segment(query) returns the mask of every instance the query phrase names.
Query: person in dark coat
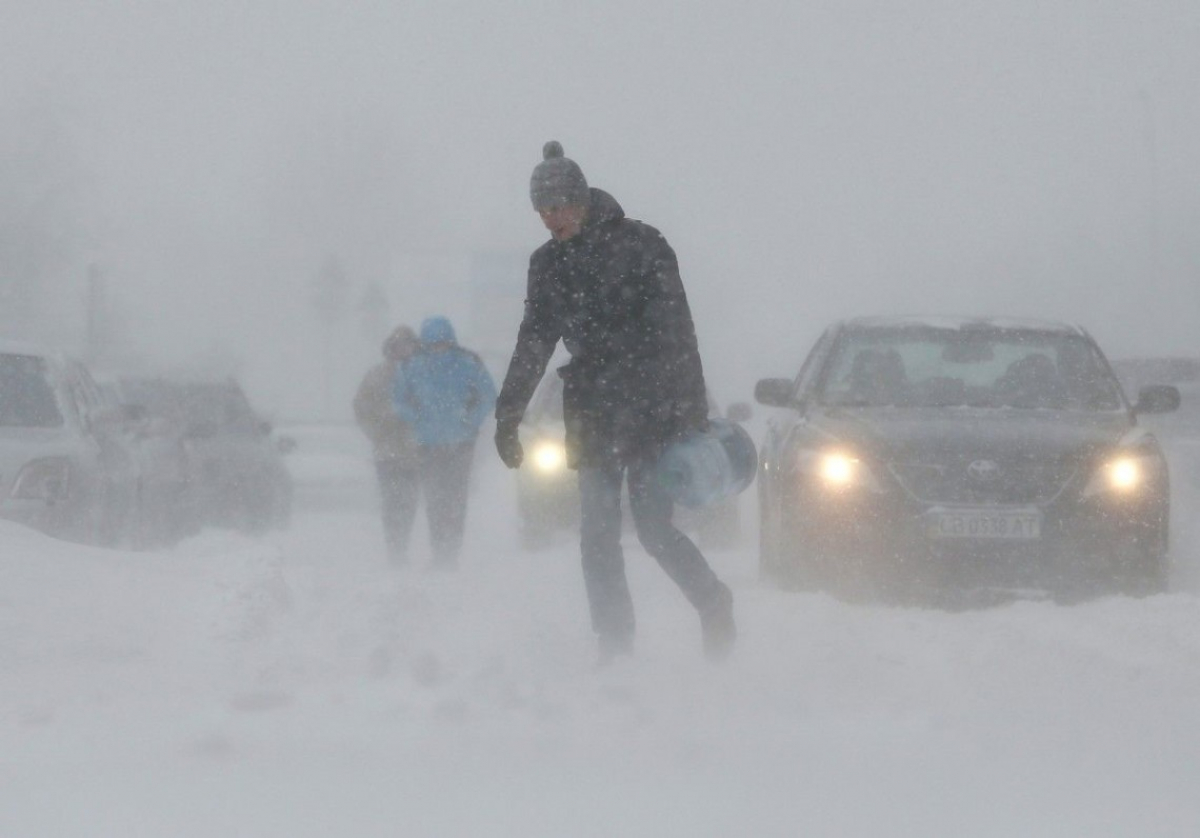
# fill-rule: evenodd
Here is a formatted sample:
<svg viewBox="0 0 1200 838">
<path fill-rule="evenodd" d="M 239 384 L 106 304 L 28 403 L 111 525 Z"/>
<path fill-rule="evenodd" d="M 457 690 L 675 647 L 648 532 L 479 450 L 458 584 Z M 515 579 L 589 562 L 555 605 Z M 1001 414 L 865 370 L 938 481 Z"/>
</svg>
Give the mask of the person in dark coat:
<svg viewBox="0 0 1200 838">
<path fill-rule="evenodd" d="M 736 637 L 730 589 L 718 579 L 694 543 L 672 524 L 673 503 L 654 478 L 654 467 L 667 444 L 691 431 L 707 428 L 706 389 L 693 321 L 672 248 L 657 229 L 629 218 L 611 194 L 589 187 L 580 169 L 553 140 L 543 148 L 544 161 L 535 168 L 531 181 L 531 200 L 552 238 L 531 255 L 524 315 L 496 408 L 496 446 L 505 465 L 517 469 L 524 459 L 517 426 L 560 338 L 571 356 L 570 362 L 556 371 L 564 380 L 564 415 L 569 466 L 579 470 L 582 561 L 593 626 L 598 638 L 601 662 L 632 651 L 635 621 L 621 546 L 621 488 L 627 479 L 632 516 L 640 542 L 682 590 L 699 613 L 705 651 L 713 658 L 729 652 Z"/>
<path fill-rule="evenodd" d="M 419 449 L 412 427 L 397 416 L 392 403 L 393 384 L 399 365 L 413 354 L 419 346 L 418 336 L 410 327 L 402 325 L 396 328 L 385 341 L 382 348 L 383 360 L 369 370 L 360 384 L 353 402 L 354 412 L 358 425 L 371 442 L 380 490 L 385 541 L 389 560 L 398 566 L 406 563 L 409 539 L 419 496 L 418 468 L 419 464 Z"/>
<path fill-rule="evenodd" d="M 422 323 L 420 334 L 420 348 L 398 366 L 393 387 L 393 400 L 397 417 L 413 426 L 419 448 L 420 485 L 424 493 L 435 568 L 450 569 L 456 565 L 463 539 L 468 497 L 469 479 L 475 443 L 480 427 L 495 403 L 496 393 L 492 377 L 479 357 L 458 345 L 452 324 L 444 317 L 429 317 Z"/>
</svg>

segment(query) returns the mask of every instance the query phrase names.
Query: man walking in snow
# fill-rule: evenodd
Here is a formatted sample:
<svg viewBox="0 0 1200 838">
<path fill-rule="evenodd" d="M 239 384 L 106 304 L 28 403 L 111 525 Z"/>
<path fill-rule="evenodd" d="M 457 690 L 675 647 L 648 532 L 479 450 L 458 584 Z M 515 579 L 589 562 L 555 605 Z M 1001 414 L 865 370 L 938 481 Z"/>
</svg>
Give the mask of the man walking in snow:
<svg viewBox="0 0 1200 838">
<path fill-rule="evenodd" d="M 409 327 L 403 325 L 396 328 L 383 343 L 383 360 L 368 371 L 360 385 L 353 402 L 355 417 L 361 429 L 371 442 L 380 490 L 385 541 L 388 557 L 393 564 L 400 565 L 406 563 L 408 543 L 419 495 L 418 473 L 419 451 L 411 426 L 396 415 L 392 402 L 393 384 L 399 365 L 413 354 L 419 344 L 416 333 Z"/>
<path fill-rule="evenodd" d="M 463 540 L 470 474 L 475 442 L 481 425 L 495 403 L 496 393 L 493 379 L 478 356 L 458 345 L 453 327 L 446 317 L 429 317 L 421 325 L 419 349 L 398 367 L 394 383 L 393 397 L 396 413 L 400 419 L 413 425 L 420 448 L 420 483 L 425 495 L 434 566 L 443 569 L 455 568 Z"/>
<path fill-rule="evenodd" d="M 705 651 L 713 658 L 728 654 L 736 637 L 730 589 L 716 577 L 696 545 L 672 524 L 673 503 L 652 475 L 666 444 L 708 424 L 706 391 L 693 323 L 673 250 L 655 228 L 628 218 L 611 194 L 589 187 L 580 168 L 553 140 L 542 149 L 544 158 L 531 177 L 531 201 L 552 237 L 531 256 L 524 316 L 496 408 L 496 445 L 501 458 L 509 468 L 519 468 L 524 457 L 517 426 L 560 338 L 572 357 L 557 373 L 564 379 L 564 415 L 569 464 L 580 472 L 582 568 L 602 664 L 633 649 L 635 622 L 620 540 L 622 483 L 627 480 L 632 514 L 640 542 L 682 590 L 699 614 Z"/>
</svg>

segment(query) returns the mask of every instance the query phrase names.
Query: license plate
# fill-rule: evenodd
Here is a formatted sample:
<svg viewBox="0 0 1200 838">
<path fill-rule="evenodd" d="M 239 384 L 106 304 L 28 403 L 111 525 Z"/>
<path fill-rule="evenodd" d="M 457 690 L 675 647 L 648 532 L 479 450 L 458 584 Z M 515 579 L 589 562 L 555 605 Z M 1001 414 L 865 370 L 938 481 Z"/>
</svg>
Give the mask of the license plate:
<svg viewBox="0 0 1200 838">
<path fill-rule="evenodd" d="M 971 509 L 938 511 L 930 514 L 930 535 L 935 538 L 955 538 L 1025 540 L 1040 538 L 1041 515 L 1035 511 L 1008 511 Z"/>
</svg>

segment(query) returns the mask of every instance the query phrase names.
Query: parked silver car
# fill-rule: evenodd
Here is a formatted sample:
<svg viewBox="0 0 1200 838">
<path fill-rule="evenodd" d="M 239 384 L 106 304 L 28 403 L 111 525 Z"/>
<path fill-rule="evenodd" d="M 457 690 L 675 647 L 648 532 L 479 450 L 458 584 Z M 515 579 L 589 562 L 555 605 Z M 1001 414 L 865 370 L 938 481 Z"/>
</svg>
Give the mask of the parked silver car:
<svg viewBox="0 0 1200 838">
<path fill-rule="evenodd" d="M 26 344 L 0 341 L 0 516 L 35 527 L 51 535 L 85 543 L 114 545 L 128 541 L 137 519 L 140 499 L 138 466 L 126 435 L 126 418 L 122 412 L 107 406 L 92 376 L 82 363 L 59 353 Z"/>
</svg>

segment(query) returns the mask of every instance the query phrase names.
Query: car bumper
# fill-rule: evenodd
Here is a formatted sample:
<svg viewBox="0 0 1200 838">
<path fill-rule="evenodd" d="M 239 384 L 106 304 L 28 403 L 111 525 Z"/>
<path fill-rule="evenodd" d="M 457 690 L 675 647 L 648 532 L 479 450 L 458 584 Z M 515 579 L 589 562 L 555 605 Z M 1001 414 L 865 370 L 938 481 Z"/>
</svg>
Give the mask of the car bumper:
<svg viewBox="0 0 1200 838">
<path fill-rule="evenodd" d="M 1111 498 L 1097 497 L 1078 502 L 1058 502 L 1039 506 L 997 507 L 993 511 L 1026 517 L 1035 514 L 1038 524 L 1036 536 L 982 537 L 941 535 L 935 523 L 937 516 L 967 508 L 924 505 L 871 496 L 854 498 L 809 498 L 791 527 L 790 537 L 827 562 L 868 563 L 879 571 L 934 575 L 938 578 L 1011 585 L 1040 584 L 1108 573 L 1129 560 L 1131 555 L 1152 554 L 1155 542 L 1165 533 L 1166 504 L 1158 495 L 1135 502 L 1120 502 Z"/>
</svg>

